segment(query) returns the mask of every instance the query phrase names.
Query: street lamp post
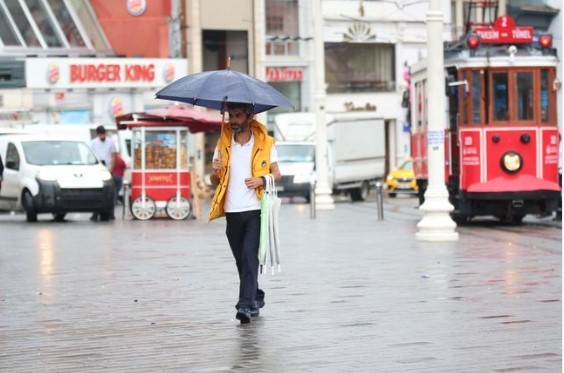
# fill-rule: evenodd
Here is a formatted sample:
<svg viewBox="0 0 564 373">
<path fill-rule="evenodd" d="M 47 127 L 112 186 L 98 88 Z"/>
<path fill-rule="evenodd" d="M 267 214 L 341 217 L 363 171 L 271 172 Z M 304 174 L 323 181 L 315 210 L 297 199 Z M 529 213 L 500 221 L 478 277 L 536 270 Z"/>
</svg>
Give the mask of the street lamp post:
<svg viewBox="0 0 564 373">
<path fill-rule="evenodd" d="M 323 24 L 323 17 L 321 4 L 321 0 L 312 0 L 312 13 L 314 25 L 314 41 L 315 81 L 314 104 L 314 109 L 316 121 L 316 170 L 317 176 L 315 192 L 315 205 L 317 210 L 331 210 L 335 208 L 328 181 L 327 134 L 325 110 L 326 99 L 325 84 L 325 64 L 324 47 Z"/>
<path fill-rule="evenodd" d="M 448 200 L 448 194 L 445 184 L 445 159 L 444 152 L 446 115 L 445 114 L 445 91 L 443 47 L 443 14 L 441 8 L 440 0 L 431 0 L 429 10 L 427 14 L 427 69 L 428 73 L 427 92 L 429 98 L 427 143 L 428 155 L 428 185 L 425 195 L 425 201 L 420 209 L 425 213 L 421 221 L 417 224 L 418 230 L 415 237 L 421 241 L 451 241 L 458 240 L 458 234 L 455 230 L 456 225 L 448 213 L 454 209 Z"/>
</svg>

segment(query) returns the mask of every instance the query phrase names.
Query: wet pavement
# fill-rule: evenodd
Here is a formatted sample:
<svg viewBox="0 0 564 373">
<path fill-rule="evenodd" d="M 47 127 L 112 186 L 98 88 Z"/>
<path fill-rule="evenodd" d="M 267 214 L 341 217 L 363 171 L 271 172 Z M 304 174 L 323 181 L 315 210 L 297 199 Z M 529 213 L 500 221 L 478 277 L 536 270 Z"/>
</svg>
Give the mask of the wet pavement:
<svg viewBox="0 0 564 373">
<path fill-rule="evenodd" d="M 225 222 L 174 221 L 164 220 L 91 223 L 86 214 L 70 215 L 64 224 L 41 219 L 38 224 L 26 224 L 22 215 L 0 215 L 0 372 L 427 372 L 560 372 L 562 368 L 562 315 L 561 224 L 507 226 L 485 221 L 459 228 L 459 242 L 416 242 L 416 224 L 421 216 L 409 200 L 386 201 L 385 220 L 378 222 L 375 203 L 338 203 L 334 212 L 318 212 L 315 220 L 310 219 L 308 204 L 284 203 L 281 214 L 283 238 L 282 273 L 261 275 L 260 284 L 266 292 L 266 307 L 250 325 L 240 325 L 234 317 L 238 285 L 235 267 L 224 234 Z"/>
</svg>

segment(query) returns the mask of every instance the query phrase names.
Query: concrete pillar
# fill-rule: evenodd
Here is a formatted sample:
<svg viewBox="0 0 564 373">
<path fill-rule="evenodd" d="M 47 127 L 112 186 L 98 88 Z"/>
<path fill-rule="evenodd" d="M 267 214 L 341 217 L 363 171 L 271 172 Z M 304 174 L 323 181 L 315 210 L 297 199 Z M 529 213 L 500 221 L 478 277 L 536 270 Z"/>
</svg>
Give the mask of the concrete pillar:
<svg viewBox="0 0 564 373">
<path fill-rule="evenodd" d="M 454 34 L 455 36 L 455 40 L 460 38 L 464 33 L 465 29 L 464 22 L 464 0 L 455 0 L 455 30 Z"/>
<path fill-rule="evenodd" d="M 251 67 L 250 71 L 254 71 L 254 77 L 263 81 L 265 80 L 265 24 L 266 26 L 264 0 L 253 0 L 253 16 L 254 20 L 253 25 L 253 38 L 252 49 L 254 52 L 254 69 Z M 267 119 L 266 113 L 261 113 L 255 117 L 258 121 L 266 125 Z"/>
<path fill-rule="evenodd" d="M 189 57 L 188 69 L 189 73 L 194 73 L 201 72 L 203 63 L 202 52 L 202 33 L 200 15 L 200 0 L 188 0 L 187 5 L 188 6 L 187 13 L 189 22 L 188 23 L 188 59 Z M 203 133 L 194 134 L 195 142 L 194 140 L 195 148 L 194 167 L 193 171 L 196 177 L 200 180 L 204 180 L 205 162 L 205 138 Z"/>
<path fill-rule="evenodd" d="M 507 13 L 507 0 L 499 0 L 498 3 L 498 8 L 497 17 L 508 14 Z"/>
<path fill-rule="evenodd" d="M 323 23 L 323 16 L 321 4 L 321 0 L 312 0 L 312 5 L 314 28 L 314 41 L 315 79 L 314 104 L 313 112 L 316 114 L 316 161 L 317 179 L 315 193 L 315 204 L 317 210 L 331 210 L 335 208 L 333 200 L 331 196 L 331 189 L 328 182 L 327 151 L 327 143 L 326 110 L 325 105 L 326 101 L 325 80 L 324 46 Z"/>
<path fill-rule="evenodd" d="M 425 202 L 420 208 L 425 214 L 421 221 L 417 224 L 418 230 L 416 238 L 421 241 L 451 241 L 458 240 L 458 234 L 455 230 L 456 225 L 448 213 L 454 209 L 448 200 L 448 194 L 445 184 L 445 160 L 444 151 L 445 141 L 444 137 L 446 120 L 445 107 L 446 109 L 445 94 L 443 48 L 443 14 L 441 8 L 440 0 L 431 0 L 430 6 L 427 16 L 427 68 L 428 76 L 427 93 L 432 92 L 433 96 L 428 101 L 428 138 L 427 142 L 428 160 L 428 185 L 425 195 Z M 442 58 L 434 58 L 438 56 Z"/>
</svg>

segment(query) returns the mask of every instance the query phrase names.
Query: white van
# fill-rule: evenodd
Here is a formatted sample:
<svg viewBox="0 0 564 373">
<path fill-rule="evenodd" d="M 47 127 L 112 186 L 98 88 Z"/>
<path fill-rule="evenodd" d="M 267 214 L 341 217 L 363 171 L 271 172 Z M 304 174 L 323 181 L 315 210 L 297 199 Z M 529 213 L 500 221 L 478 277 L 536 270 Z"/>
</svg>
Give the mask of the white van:
<svg viewBox="0 0 564 373">
<path fill-rule="evenodd" d="M 114 186 L 111 175 L 99 161 L 87 143 L 76 139 L 62 136 L 30 134 L 26 135 L 12 135 L 0 136 L 0 152 L 4 165 L 3 179 L 0 191 L 0 210 L 13 211 L 25 211 L 28 222 L 36 222 L 38 213 L 52 213 L 56 221 L 62 221 L 68 212 L 99 212 L 101 220 L 108 221 L 112 215 L 114 204 Z"/>
</svg>

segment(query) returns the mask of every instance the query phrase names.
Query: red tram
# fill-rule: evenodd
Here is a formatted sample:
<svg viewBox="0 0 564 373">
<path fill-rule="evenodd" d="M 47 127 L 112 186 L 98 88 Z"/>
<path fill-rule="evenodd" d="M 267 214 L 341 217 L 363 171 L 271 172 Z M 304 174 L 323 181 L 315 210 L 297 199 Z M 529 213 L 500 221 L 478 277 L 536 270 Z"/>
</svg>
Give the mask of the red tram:
<svg viewBox="0 0 564 373">
<path fill-rule="evenodd" d="M 558 132 L 556 92 L 561 86 L 556 77 L 557 56 L 550 35 L 534 35 L 532 27 L 517 27 L 510 16 L 498 17 L 492 27 L 477 28 L 461 42 L 447 45 L 444 50 L 446 86 L 446 110 L 447 127 L 445 131 L 445 179 L 450 201 L 454 206 L 453 218 L 459 223 L 481 215 L 492 215 L 504 221 L 519 223 L 526 214 L 549 214 L 556 210 L 560 192 L 558 177 L 558 164 L 560 136 Z M 433 93 L 426 90 L 426 61 L 420 61 L 411 71 L 412 154 L 421 203 L 427 184 L 427 102 L 433 99 Z"/>
</svg>

